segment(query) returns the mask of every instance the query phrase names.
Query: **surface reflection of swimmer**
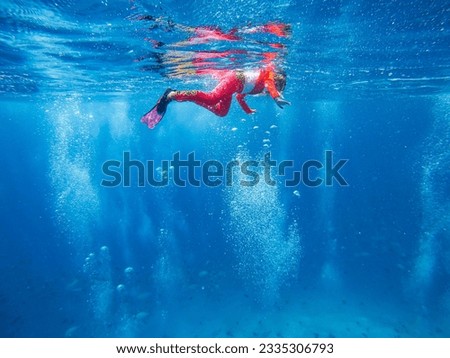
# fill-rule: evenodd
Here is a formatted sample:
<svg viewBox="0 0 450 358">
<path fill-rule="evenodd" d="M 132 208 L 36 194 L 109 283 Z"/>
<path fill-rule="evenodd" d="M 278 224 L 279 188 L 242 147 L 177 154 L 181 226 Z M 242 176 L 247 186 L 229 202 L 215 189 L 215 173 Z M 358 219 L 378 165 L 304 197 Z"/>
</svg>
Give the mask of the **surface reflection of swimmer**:
<svg viewBox="0 0 450 358">
<path fill-rule="evenodd" d="M 286 76 L 284 72 L 277 70 L 271 63 L 263 68 L 256 70 L 243 71 L 239 70 L 220 71 L 220 75 L 215 74 L 219 79 L 219 84 L 210 92 L 205 92 L 197 90 L 179 91 L 167 89 L 154 107 L 141 118 L 141 122 L 147 124 L 149 128 L 154 128 L 162 119 L 166 111 L 168 104 L 173 101 L 184 102 L 192 102 L 209 110 L 215 114 L 222 117 L 228 114 L 231 104 L 233 95 L 236 94 L 236 99 L 244 111 L 248 114 L 252 114 L 256 111 L 251 109 L 245 101 L 246 95 L 257 95 L 267 92 L 274 100 L 279 107 L 282 108 L 290 103 L 283 98 L 282 93 L 285 87 L 286 81 Z"/>
<path fill-rule="evenodd" d="M 179 25 L 183 31 L 192 33 L 192 36 L 188 40 L 177 43 L 177 45 L 201 44 L 214 41 L 237 41 L 242 40 L 241 35 L 246 34 L 267 33 L 282 37 L 287 37 L 290 33 L 290 25 L 278 23 L 270 23 L 261 26 L 247 27 L 240 29 L 233 28 L 228 32 L 223 32 L 219 27 L 190 27 Z"/>
<path fill-rule="evenodd" d="M 271 22 L 263 25 L 255 26 L 248 26 L 240 28 L 234 28 L 226 32 L 215 26 L 202 26 L 194 27 L 178 24 L 169 19 L 162 17 L 156 17 L 149 15 L 137 16 L 137 20 L 148 21 L 152 23 L 149 27 L 150 30 L 161 29 L 166 32 L 177 30 L 192 34 L 191 37 L 186 40 L 175 43 L 174 46 L 180 46 L 200 44 L 215 41 L 237 41 L 242 40 L 242 35 L 262 33 L 271 34 L 280 37 L 288 37 L 291 33 L 291 26 L 287 24 L 275 22 Z M 161 47 L 164 43 L 151 41 L 156 47 Z"/>
</svg>

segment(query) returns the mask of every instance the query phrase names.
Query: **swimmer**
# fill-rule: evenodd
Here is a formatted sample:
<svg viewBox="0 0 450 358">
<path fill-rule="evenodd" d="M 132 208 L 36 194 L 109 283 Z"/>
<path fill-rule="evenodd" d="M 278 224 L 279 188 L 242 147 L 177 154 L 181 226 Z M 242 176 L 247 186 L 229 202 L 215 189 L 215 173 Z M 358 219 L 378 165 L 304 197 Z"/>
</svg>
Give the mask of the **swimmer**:
<svg viewBox="0 0 450 358">
<path fill-rule="evenodd" d="M 245 101 L 246 95 L 257 95 L 267 92 L 273 99 L 280 108 L 291 104 L 281 96 L 286 84 L 286 74 L 282 71 L 277 71 L 273 65 L 269 65 L 259 70 L 240 71 L 242 70 L 224 71 L 219 77 L 219 84 L 210 92 L 205 92 L 197 90 L 179 91 L 168 89 L 164 93 L 153 108 L 141 118 L 141 122 L 145 123 L 149 128 L 153 129 L 162 119 L 166 111 L 168 104 L 173 101 L 182 102 L 192 102 L 209 110 L 218 116 L 223 117 L 228 114 L 231 104 L 233 95 L 236 94 L 236 99 L 244 111 L 248 114 L 252 114 L 256 112 L 253 108 L 252 110 Z"/>
</svg>

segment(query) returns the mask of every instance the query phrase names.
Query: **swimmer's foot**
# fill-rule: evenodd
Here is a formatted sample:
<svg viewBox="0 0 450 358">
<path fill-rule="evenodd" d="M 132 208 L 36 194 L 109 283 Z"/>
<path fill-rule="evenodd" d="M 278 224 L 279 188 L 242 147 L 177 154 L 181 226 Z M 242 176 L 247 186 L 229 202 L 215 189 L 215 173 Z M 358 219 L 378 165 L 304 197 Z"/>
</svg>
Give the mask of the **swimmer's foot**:
<svg viewBox="0 0 450 358">
<path fill-rule="evenodd" d="M 141 118 L 141 122 L 145 123 L 152 130 L 163 118 L 167 109 L 168 104 L 172 99 L 168 96 L 174 90 L 168 88 L 160 98 L 153 108 L 148 112 Z"/>
<path fill-rule="evenodd" d="M 159 114 L 164 115 L 166 111 L 168 103 L 172 100 L 169 98 L 168 98 L 170 93 L 173 91 L 172 89 L 168 88 L 164 93 L 160 99 L 158 101 L 157 106 L 157 110 Z"/>
</svg>

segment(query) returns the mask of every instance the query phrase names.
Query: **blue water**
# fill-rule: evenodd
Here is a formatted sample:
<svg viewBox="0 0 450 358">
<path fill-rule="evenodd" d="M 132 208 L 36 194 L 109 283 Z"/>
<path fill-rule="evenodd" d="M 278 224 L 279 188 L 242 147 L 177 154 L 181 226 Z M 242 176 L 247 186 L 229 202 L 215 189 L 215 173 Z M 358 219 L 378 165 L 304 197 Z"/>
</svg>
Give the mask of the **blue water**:
<svg viewBox="0 0 450 358">
<path fill-rule="evenodd" d="M 447 1 L 242 0 L 144 1 L 4 0 L 0 5 L 1 178 L 0 183 L 0 337 L 450 337 L 450 120 L 449 5 Z M 131 187 L 104 187 L 102 165 L 107 160 L 122 160 L 125 151 L 135 160 L 162 162 L 178 152 L 184 160 L 191 151 L 201 161 L 261 160 L 268 151 L 276 161 L 292 160 L 299 165 L 309 159 L 323 161 L 327 150 L 333 150 L 334 160 L 349 159 L 341 172 L 349 185 L 286 187 L 279 177 L 275 187 L 262 182 L 248 188 L 237 183 L 246 176 L 238 173 L 234 185 L 178 187 L 172 181 L 167 187 L 138 186 L 137 168 L 133 168 Z M 247 99 L 257 113 L 247 117 L 235 102 L 228 116 L 222 119 L 190 103 L 172 103 L 162 123 L 153 131 L 138 121 L 167 87 L 182 89 L 212 89 L 214 80 L 192 74 L 194 56 L 207 53 L 224 54 L 229 50 L 233 55 L 211 58 L 205 68 L 254 68 L 262 65 L 264 53 L 271 52 L 288 75 L 285 97 L 293 104 L 280 111 L 268 96 Z M 280 37 L 267 33 L 245 34 L 237 41 L 211 41 L 195 45 L 185 41 L 193 35 L 184 27 L 216 26 L 224 32 L 275 22 L 292 25 L 292 36 Z"/>
</svg>

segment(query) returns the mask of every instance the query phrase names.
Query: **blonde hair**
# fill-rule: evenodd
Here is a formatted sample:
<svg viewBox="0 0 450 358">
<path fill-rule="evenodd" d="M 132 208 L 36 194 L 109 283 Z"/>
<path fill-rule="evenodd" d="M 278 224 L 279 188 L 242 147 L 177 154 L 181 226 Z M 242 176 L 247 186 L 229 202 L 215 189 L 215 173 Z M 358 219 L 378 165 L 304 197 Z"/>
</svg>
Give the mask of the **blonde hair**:
<svg viewBox="0 0 450 358">
<path fill-rule="evenodd" d="M 286 76 L 285 72 L 281 70 L 276 73 L 274 77 L 276 87 L 279 92 L 280 92 L 284 91 L 286 84 Z"/>
</svg>

